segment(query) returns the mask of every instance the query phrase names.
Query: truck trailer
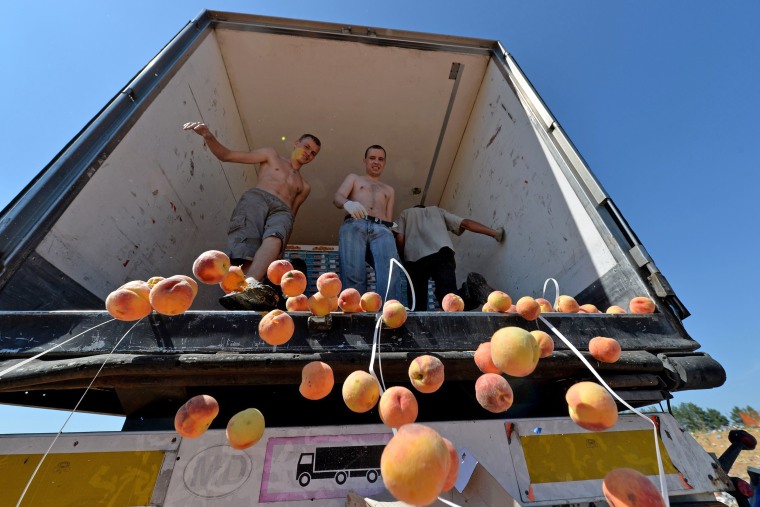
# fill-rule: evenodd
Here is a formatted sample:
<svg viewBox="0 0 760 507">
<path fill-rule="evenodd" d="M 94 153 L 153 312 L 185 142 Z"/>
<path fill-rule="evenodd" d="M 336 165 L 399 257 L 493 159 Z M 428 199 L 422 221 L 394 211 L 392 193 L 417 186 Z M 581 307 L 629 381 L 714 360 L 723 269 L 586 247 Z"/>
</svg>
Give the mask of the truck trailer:
<svg viewBox="0 0 760 507">
<path fill-rule="evenodd" d="M 326 439 L 344 446 L 385 444 L 390 435 L 374 410 L 360 415 L 347 410 L 337 389 L 319 403 L 304 399 L 298 392 L 302 366 L 317 359 L 332 365 L 337 385 L 352 371 L 368 368 L 373 349 L 379 353 L 383 381 L 389 385 L 408 384 L 407 367 L 416 356 L 432 353 L 445 363 L 446 381 L 438 392 L 419 397 L 419 420 L 460 439 L 496 482 L 523 505 L 560 503 L 555 493 L 540 500 L 524 495 L 505 468 L 515 452 L 504 428 L 547 427 L 541 435 L 579 433 L 569 428 L 564 393 L 576 382 L 594 378 L 577 356 L 555 335 L 555 351 L 528 377 L 510 378 L 515 404 L 504 414 L 491 414 L 477 405 L 473 386 L 480 373 L 473 360 L 474 350 L 500 328 L 510 326 L 546 330 L 545 321 L 574 344 L 622 399 L 635 408 L 668 401 L 674 392 L 719 387 L 726 373 L 686 331 L 681 321 L 690 315 L 612 200 L 514 60 L 498 41 L 205 10 L 187 24 L 61 151 L 0 213 L 0 403 L 126 416 L 123 431 L 111 440 L 119 451 L 153 456 L 153 487 L 142 505 L 240 505 L 226 486 L 203 486 L 199 470 L 241 488 L 254 475 L 261 495 L 248 503 L 321 501 L 337 505 L 354 479 L 330 485 L 335 496 L 300 486 L 292 473 L 309 439 Z M 383 144 L 388 157 L 383 179 L 396 190 L 395 212 L 417 205 L 434 205 L 506 230 L 506 242 L 466 235 L 454 239 L 459 281 L 472 271 L 482 274 L 490 285 L 516 297 L 566 294 L 602 309 L 645 295 L 656 303 L 655 314 L 549 313 L 530 323 L 515 313 L 412 311 L 403 327 L 382 330 L 380 343 L 374 340 L 377 314 L 335 312 L 322 319 L 294 311 L 295 334 L 288 343 L 272 348 L 258 337 L 259 312 L 227 311 L 218 304 L 219 286 L 202 285 L 190 311 L 171 317 L 155 313 L 136 323 L 113 320 L 103 307 L 107 294 L 127 281 L 191 273 L 192 262 L 202 251 L 226 249 L 227 224 L 236 201 L 258 181 L 255 167 L 218 161 L 197 136 L 181 129 L 189 121 L 204 121 L 224 144 L 241 152 L 271 145 L 285 154 L 302 133 L 313 133 L 323 141 L 320 155 L 301 171 L 313 190 L 300 209 L 285 255 L 308 264 L 311 292 L 318 273 L 341 270 L 337 256 L 338 230 L 345 214 L 332 205 L 332 196 L 347 173 L 359 171 L 366 146 Z M 676 487 L 685 462 L 698 464 L 681 496 L 730 488 L 729 483 L 667 413 L 659 419 L 674 443 L 668 448 Z M 207 435 L 197 440 L 182 439 L 172 432 L 174 413 L 191 395 L 208 394 L 218 399 L 221 411 Z M 266 439 L 242 457 L 223 445 L 223 429 L 231 414 L 254 405 L 267 417 Z M 623 350 L 615 364 L 592 361 L 587 344 L 595 336 L 616 337 Z M 36 455 L 40 449 L 8 437 L 0 439 L 3 455 Z M 601 498 L 598 473 L 578 479 L 594 486 L 574 498 L 597 503 Z M 644 436 L 618 436 L 638 450 Z M 192 493 L 168 495 L 178 480 Z M 368 484 L 366 476 L 361 484 L 382 495 L 382 481 Z M 556 280 L 557 294 L 546 294 L 546 280 Z M 620 432 L 639 432 L 637 423 L 628 421 Z M 373 111 L 371 120 L 362 119 L 360 111 Z"/>
</svg>

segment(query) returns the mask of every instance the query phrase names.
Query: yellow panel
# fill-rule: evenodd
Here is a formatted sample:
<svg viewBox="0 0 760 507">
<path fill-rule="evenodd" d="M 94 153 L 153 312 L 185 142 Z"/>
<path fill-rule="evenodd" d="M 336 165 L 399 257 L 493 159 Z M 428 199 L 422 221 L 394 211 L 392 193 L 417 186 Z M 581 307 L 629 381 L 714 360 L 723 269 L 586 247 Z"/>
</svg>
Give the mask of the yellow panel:
<svg viewBox="0 0 760 507">
<path fill-rule="evenodd" d="M 530 478 L 532 484 L 602 479 L 610 470 L 623 467 L 635 469 L 646 475 L 658 475 L 658 470 L 654 445 L 653 431 L 648 430 L 600 432 L 546 435 L 529 435 L 520 437 Z M 665 474 L 677 473 L 661 441 L 659 441 Z"/>
<path fill-rule="evenodd" d="M 49 505 L 58 507 L 79 506 L 131 506 L 148 505 L 164 458 L 164 453 L 160 451 L 134 451 L 127 452 L 77 453 L 51 454 L 47 456 L 25 496 L 22 506 L 27 507 Z M 33 472 L 42 458 L 42 454 L 0 455 L 0 506 L 15 505 Z"/>
</svg>

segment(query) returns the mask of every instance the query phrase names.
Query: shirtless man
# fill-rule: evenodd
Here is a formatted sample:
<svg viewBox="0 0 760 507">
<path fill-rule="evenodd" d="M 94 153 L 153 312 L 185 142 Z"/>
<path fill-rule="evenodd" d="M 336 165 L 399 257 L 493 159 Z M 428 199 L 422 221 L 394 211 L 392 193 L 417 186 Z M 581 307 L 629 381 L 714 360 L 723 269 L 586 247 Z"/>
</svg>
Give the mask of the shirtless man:
<svg viewBox="0 0 760 507">
<path fill-rule="evenodd" d="M 245 192 L 233 211 L 228 228 L 228 254 L 233 265 L 242 265 L 243 271 L 254 279 L 245 291 L 223 297 L 219 302 L 228 309 L 259 309 L 251 307 L 249 290 L 267 292 L 267 288 L 257 282 L 264 280 L 267 268 L 271 262 L 281 257 L 299 208 L 309 195 L 310 187 L 299 172 L 302 166 L 312 161 L 320 151 L 321 143 L 315 135 L 305 134 L 295 141 L 289 158 L 283 157 L 273 148 L 262 148 L 247 152 L 230 150 L 219 142 L 203 122 L 190 122 L 183 126 L 183 130 L 191 130 L 202 137 L 210 150 L 220 161 L 250 164 L 259 164 L 258 181 L 255 187 Z"/>
<path fill-rule="evenodd" d="M 341 278 L 342 283 L 345 288 L 353 287 L 363 294 L 367 289 L 366 262 L 373 266 L 376 274 L 377 292 L 384 296 L 389 278 L 390 259 L 398 259 L 394 236 L 391 230 L 395 193 L 393 188 L 380 180 L 386 161 L 386 150 L 377 144 L 366 149 L 364 159 L 365 175 L 349 174 L 340 186 L 335 194 L 333 202 L 336 207 L 345 209 L 348 213 L 339 231 L 339 251 Z M 394 276 L 386 298 L 401 300 L 400 279 L 397 269 L 394 269 Z"/>
</svg>

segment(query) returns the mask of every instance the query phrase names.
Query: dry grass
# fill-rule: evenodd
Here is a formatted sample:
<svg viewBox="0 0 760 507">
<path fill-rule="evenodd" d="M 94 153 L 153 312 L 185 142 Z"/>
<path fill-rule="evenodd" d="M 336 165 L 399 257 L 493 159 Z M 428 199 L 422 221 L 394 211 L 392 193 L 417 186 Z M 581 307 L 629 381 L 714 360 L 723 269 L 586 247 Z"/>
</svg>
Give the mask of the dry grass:
<svg viewBox="0 0 760 507">
<path fill-rule="evenodd" d="M 693 433 L 691 434 L 699 444 L 707 451 L 713 453 L 718 457 L 729 447 L 730 443 L 728 439 L 728 431 L 717 431 L 715 432 Z M 760 445 L 751 451 L 742 451 L 730 471 L 729 475 L 739 477 L 749 482 L 747 467 L 753 467 L 760 468 Z M 760 427 L 744 428 L 760 442 Z"/>
</svg>

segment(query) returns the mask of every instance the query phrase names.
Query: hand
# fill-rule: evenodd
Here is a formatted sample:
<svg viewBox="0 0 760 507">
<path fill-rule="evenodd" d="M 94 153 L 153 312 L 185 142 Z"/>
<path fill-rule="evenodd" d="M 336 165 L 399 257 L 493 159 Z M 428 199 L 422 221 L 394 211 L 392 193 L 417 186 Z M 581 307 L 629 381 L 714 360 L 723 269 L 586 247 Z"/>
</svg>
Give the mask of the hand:
<svg viewBox="0 0 760 507">
<path fill-rule="evenodd" d="M 496 233 L 494 237 L 494 238 L 497 242 L 501 242 L 503 241 L 505 236 L 505 232 L 503 227 L 499 227 L 501 228 L 496 229 Z"/>
<path fill-rule="evenodd" d="M 183 130 L 191 130 L 203 137 L 210 133 L 209 129 L 208 129 L 207 125 L 201 122 L 190 122 L 183 125 Z"/>
<path fill-rule="evenodd" d="M 366 209 L 361 203 L 353 201 L 348 200 L 344 203 L 343 208 L 355 219 L 361 219 L 365 218 L 368 214 Z"/>
</svg>

